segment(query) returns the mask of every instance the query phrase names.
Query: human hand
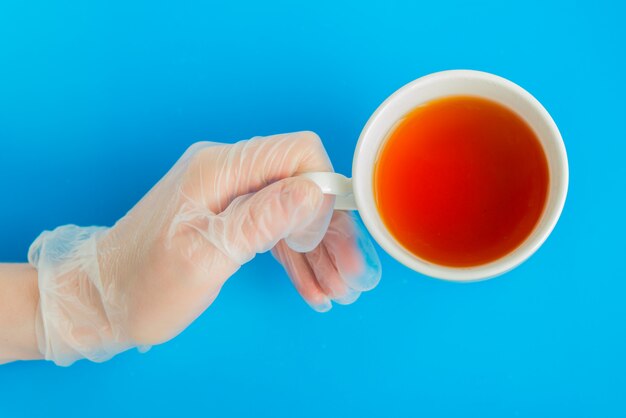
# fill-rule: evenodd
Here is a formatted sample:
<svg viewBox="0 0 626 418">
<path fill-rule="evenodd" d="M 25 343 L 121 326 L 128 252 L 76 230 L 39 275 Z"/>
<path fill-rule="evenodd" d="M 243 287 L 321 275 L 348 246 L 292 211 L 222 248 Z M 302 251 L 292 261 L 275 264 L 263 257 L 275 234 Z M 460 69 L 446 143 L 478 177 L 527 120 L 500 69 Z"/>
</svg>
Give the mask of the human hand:
<svg viewBox="0 0 626 418">
<path fill-rule="evenodd" d="M 349 213 L 333 210 L 334 197 L 325 195 L 309 180 L 293 176 L 310 171 L 332 171 L 332 166 L 317 135 L 309 131 L 241 141 L 233 145 L 201 142 L 193 145 L 133 209 L 111 228 L 65 226 L 43 234 L 30 246 L 29 261 L 38 269 L 40 299 L 37 328 L 39 348 L 46 358 L 65 366 L 80 358 L 103 361 L 133 346 L 147 346 L 167 341 L 182 331 L 211 304 L 228 278 L 257 254 L 270 250 L 283 265 L 300 294 L 317 311 L 331 309 L 331 301 L 345 304 L 354 302 L 362 292 L 374 288 L 380 279 L 380 265 L 373 246 Z"/>
</svg>

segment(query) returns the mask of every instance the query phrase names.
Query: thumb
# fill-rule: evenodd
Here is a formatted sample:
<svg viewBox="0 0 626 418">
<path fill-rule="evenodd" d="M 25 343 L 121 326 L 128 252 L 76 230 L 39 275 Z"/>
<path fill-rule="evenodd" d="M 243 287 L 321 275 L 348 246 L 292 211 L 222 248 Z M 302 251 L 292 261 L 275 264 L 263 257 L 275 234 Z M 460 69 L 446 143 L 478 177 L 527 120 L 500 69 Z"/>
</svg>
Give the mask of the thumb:
<svg viewBox="0 0 626 418">
<path fill-rule="evenodd" d="M 221 236 L 222 250 L 239 264 L 243 264 L 253 258 L 256 254 L 266 252 L 272 248 L 281 240 L 305 231 L 312 224 L 317 222 L 320 217 L 321 212 L 327 210 L 327 206 L 323 193 L 317 185 L 308 179 L 292 177 L 283 179 L 269 185 L 257 192 L 236 198 L 230 204 L 217 218 L 213 224 L 215 236 Z"/>
</svg>

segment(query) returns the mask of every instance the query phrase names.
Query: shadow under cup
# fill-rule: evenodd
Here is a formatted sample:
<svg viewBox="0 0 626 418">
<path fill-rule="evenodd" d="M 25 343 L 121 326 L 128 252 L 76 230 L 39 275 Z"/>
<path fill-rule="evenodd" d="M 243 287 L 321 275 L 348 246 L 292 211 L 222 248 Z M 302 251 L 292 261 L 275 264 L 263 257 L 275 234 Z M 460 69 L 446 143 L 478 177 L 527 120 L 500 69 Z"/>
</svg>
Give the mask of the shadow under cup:
<svg viewBox="0 0 626 418">
<path fill-rule="evenodd" d="M 365 226 L 376 241 L 387 253 L 406 266 L 417 272 L 436 278 L 455 281 L 473 281 L 491 278 L 511 270 L 527 259 L 541 246 L 553 229 L 563 209 L 568 187 L 568 166 L 565 148 L 558 128 L 546 110 L 531 94 L 512 82 L 489 73 L 467 70 L 451 70 L 428 75 L 412 82 L 399 89 L 380 105 L 370 118 L 362 131 L 355 150 L 351 181 L 337 173 L 307 173 L 307 177 L 316 182 L 324 192 L 337 195 L 336 209 L 357 209 Z M 452 267 L 434 263 L 418 256 L 405 248 L 386 227 L 376 203 L 374 189 L 375 185 L 374 172 L 383 146 L 398 122 L 418 106 L 450 96 L 471 96 L 486 99 L 501 105 L 515 113 L 531 128 L 542 147 L 547 160 L 549 184 L 543 212 L 533 230 L 520 245 L 502 257 L 488 263 L 466 267 Z"/>
</svg>

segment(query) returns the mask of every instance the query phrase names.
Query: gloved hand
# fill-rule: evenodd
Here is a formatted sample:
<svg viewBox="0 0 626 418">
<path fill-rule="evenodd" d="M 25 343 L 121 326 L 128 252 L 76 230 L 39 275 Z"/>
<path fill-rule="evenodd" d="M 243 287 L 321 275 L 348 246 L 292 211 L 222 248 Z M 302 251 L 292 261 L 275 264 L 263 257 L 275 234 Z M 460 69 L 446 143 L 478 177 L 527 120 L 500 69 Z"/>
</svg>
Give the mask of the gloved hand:
<svg viewBox="0 0 626 418">
<path fill-rule="evenodd" d="M 310 171 L 332 171 L 332 166 L 318 137 L 309 131 L 241 141 L 235 144 L 198 143 L 189 148 L 174 166 L 131 211 L 111 228 L 66 226 L 42 233 L 29 249 L 29 262 L 37 268 L 40 298 L 36 331 L 40 351 L 48 359 L 60 365 L 68 365 L 81 358 L 103 361 L 133 346 L 149 346 L 167 341 L 182 331 L 211 304 L 228 278 L 257 254 L 270 250 L 285 268 L 302 297 L 317 311 L 331 309 L 331 300 L 341 303 L 351 303 L 364 291 L 374 288 L 380 279 L 380 265 L 372 244 L 347 212 L 332 211 L 334 197 L 323 195 L 318 187 L 309 180 L 293 176 Z"/>
</svg>

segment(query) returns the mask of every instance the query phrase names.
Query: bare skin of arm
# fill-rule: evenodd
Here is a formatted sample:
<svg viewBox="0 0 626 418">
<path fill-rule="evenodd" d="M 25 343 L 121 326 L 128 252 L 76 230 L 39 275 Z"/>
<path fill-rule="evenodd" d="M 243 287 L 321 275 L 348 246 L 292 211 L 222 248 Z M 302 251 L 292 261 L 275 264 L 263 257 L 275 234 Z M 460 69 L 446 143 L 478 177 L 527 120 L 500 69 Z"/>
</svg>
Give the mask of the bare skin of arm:
<svg viewBox="0 0 626 418">
<path fill-rule="evenodd" d="M 35 323 L 38 301 L 37 270 L 25 263 L 21 264 L 0 264 L 0 364 L 18 360 L 28 360 L 41 359 L 42 357 L 38 349 L 35 331 Z"/>
</svg>

